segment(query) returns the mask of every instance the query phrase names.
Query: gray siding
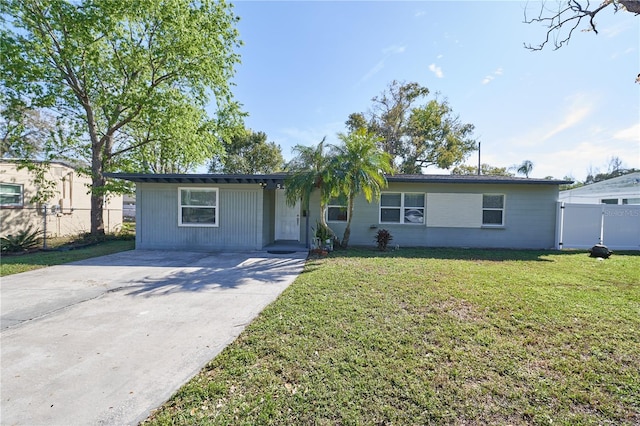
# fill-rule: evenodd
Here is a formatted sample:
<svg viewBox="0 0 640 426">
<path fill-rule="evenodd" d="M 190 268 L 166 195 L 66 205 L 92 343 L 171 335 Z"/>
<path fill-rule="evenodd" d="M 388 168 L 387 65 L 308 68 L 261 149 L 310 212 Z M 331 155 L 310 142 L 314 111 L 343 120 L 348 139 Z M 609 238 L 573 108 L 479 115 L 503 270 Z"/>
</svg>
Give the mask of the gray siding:
<svg viewBox="0 0 640 426">
<path fill-rule="evenodd" d="M 254 189 L 247 185 L 186 185 L 137 183 L 137 193 L 138 216 L 136 227 L 136 247 L 142 249 L 206 250 L 253 250 L 262 248 L 263 222 L 263 190 L 259 188 Z M 219 189 L 219 227 L 178 227 L 178 187 L 214 187 Z"/>
<path fill-rule="evenodd" d="M 556 213 L 555 209 L 558 193 L 557 185 L 470 184 L 431 184 L 391 183 L 385 191 L 398 192 L 501 194 L 505 194 L 505 226 L 497 228 L 481 227 L 471 228 L 449 227 L 429 227 L 425 225 L 393 224 L 379 224 L 379 205 L 376 200 L 370 204 L 362 197 L 357 197 L 351 228 L 350 245 L 374 246 L 376 231 L 381 228 L 389 230 L 393 237 L 392 245 L 409 246 L 444 247 L 529 248 L 551 248 L 555 247 Z M 311 226 L 315 226 L 320 208 L 317 193 L 311 199 Z M 328 223 L 341 239 L 345 227 L 343 223 Z"/>
<path fill-rule="evenodd" d="M 274 241 L 274 226 L 273 226 L 275 218 L 275 190 L 269 190 L 265 189 L 263 195 L 263 202 L 262 235 L 262 245 L 265 246 L 269 244 Z"/>
</svg>

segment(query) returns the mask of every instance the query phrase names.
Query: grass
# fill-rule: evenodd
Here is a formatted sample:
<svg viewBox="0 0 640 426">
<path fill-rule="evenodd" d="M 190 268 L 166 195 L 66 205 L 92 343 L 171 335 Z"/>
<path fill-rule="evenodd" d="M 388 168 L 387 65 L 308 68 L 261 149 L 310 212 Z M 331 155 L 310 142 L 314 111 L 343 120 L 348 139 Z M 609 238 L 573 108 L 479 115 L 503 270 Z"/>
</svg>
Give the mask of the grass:
<svg viewBox="0 0 640 426">
<path fill-rule="evenodd" d="M 640 424 L 640 255 L 615 253 L 609 260 L 599 261 L 582 252 L 499 251 L 418 249 L 384 253 L 354 248 L 308 262 L 302 275 L 243 332 L 237 339 L 143 423 L 147 425 L 193 424 L 204 425 L 311 424 L 315 425 L 512 424 L 561 425 Z"/>
<path fill-rule="evenodd" d="M 0 263 L 0 276 L 4 276 L 24 272 L 49 266 L 57 265 L 118 252 L 127 250 L 131 250 L 135 248 L 135 241 L 129 238 L 114 238 L 89 245 L 71 249 L 79 242 L 76 240 L 54 240 L 48 241 L 48 247 L 52 248 L 63 249 L 52 251 L 38 251 L 26 254 L 12 255 L 2 255 Z M 70 250 L 63 250 L 66 248 Z"/>
</svg>

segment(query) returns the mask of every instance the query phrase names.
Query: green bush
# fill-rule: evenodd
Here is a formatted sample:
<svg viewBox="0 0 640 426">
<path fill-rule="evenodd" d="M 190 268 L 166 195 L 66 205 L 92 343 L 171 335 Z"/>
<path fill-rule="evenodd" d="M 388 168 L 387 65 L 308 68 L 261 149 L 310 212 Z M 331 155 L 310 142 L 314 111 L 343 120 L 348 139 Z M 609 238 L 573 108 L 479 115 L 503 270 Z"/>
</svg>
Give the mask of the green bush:
<svg viewBox="0 0 640 426">
<path fill-rule="evenodd" d="M 34 230 L 32 226 L 30 226 L 25 229 L 20 231 L 15 235 L 11 234 L 4 237 L 0 237 L 0 249 L 2 253 L 13 252 L 22 252 L 38 247 L 42 239 L 43 233 L 39 228 Z"/>
</svg>

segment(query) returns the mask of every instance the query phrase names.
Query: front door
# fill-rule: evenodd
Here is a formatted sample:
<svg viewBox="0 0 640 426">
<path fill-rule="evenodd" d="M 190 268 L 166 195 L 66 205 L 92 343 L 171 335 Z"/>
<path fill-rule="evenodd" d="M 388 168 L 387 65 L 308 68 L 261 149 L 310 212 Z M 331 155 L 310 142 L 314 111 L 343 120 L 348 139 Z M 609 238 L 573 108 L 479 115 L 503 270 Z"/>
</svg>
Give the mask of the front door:
<svg viewBox="0 0 640 426">
<path fill-rule="evenodd" d="M 287 204 L 284 190 L 278 189 L 276 192 L 275 219 L 275 240 L 290 240 L 299 241 L 300 237 L 300 204 L 299 200 L 293 207 Z"/>
</svg>

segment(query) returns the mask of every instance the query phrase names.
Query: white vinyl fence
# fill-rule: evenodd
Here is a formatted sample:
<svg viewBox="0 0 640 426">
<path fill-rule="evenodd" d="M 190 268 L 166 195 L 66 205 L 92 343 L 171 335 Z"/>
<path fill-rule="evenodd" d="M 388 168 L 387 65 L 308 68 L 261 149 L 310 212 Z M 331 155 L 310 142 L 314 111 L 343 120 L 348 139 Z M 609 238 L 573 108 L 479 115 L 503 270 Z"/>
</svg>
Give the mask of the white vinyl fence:
<svg viewBox="0 0 640 426">
<path fill-rule="evenodd" d="M 589 249 L 596 244 L 603 244 L 613 250 L 640 250 L 640 205 L 577 204 L 572 204 L 562 202 L 558 204 L 558 227 L 556 248 L 561 249 L 566 248 Z"/>
</svg>

